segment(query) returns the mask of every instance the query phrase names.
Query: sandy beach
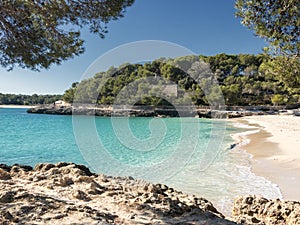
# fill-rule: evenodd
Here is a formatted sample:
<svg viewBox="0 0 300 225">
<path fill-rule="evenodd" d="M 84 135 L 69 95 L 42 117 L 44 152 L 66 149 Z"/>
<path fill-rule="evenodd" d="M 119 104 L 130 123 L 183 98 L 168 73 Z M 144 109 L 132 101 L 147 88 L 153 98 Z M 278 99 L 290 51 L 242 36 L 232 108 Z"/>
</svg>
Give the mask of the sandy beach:
<svg viewBox="0 0 300 225">
<path fill-rule="evenodd" d="M 265 177 L 266 178 L 279 186 L 285 200 L 300 200 L 300 121 L 300 117 L 284 115 L 269 115 L 265 116 L 256 116 L 246 117 L 239 119 L 235 119 L 236 122 L 251 126 L 253 128 L 253 132 L 250 131 L 249 134 L 241 134 L 238 138 L 248 144 L 239 147 L 253 155 L 252 166 L 252 170 L 256 175 Z"/>
<path fill-rule="evenodd" d="M 0 105 L 0 108 L 32 108 L 36 106 L 26 105 Z"/>
</svg>

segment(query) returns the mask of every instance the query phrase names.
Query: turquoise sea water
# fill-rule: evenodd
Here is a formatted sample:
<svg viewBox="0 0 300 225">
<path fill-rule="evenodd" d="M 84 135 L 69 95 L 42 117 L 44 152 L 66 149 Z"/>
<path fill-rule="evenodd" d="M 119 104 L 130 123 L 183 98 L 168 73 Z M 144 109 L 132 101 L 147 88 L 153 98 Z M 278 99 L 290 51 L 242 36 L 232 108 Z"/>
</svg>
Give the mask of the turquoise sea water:
<svg viewBox="0 0 300 225">
<path fill-rule="evenodd" d="M 250 170 L 250 164 L 251 156 L 240 150 L 229 148 L 233 141 L 230 135 L 241 131 L 230 124 L 222 121 L 192 118 L 116 118 L 95 117 L 27 114 L 25 109 L 0 109 L 0 163 L 10 164 L 28 164 L 33 166 L 38 163 L 45 162 L 55 163 L 62 161 L 84 164 L 97 172 L 112 175 L 131 176 L 148 180 L 154 182 L 162 182 L 188 193 L 198 194 L 204 196 L 211 201 L 220 209 L 226 212 L 224 205 L 230 204 L 236 195 L 257 194 L 272 198 L 281 197 L 279 190 L 276 186 L 264 178 L 254 175 Z"/>
</svg>

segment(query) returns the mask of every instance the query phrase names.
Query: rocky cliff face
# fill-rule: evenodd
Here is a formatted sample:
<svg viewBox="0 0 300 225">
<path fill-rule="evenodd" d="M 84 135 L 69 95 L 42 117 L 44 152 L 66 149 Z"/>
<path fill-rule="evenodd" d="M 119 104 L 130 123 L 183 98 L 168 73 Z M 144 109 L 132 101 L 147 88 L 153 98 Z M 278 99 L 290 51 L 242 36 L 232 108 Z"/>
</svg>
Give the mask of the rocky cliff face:
<svg viewBox="0 0 300 225">
<path fill-rule="evenodd" d="M 173 189 L 161 184 L 152 184 L 139 180 L 135 180 L 130 177 L 124 178 L 118 177 L 114 178 L 109 176 L 93 174 L 84 166 L 67 163 L 60 163 L 56 164 L 39 164 L 34 168 L 18 165 L 12 166 L 0 165 L 0 218 L 1 224 L 121 224 L 236 224 L 233 222 L 226 220 L 222 214 L 216 210 L 210 202 L 203 198 L 186 195 Z"/>
<path fill-rule="evenodd" d="M 136 117 L 189 117 L 212 118 L 237 118 L 246 116 L 259 115 L 265 115 L 269 113 L 261 111 L 226 111 L 206 109 L 197 109 L 197 110 L 186 108 L 173 109 L 167 108 L 151 108 L 143 109 L 143 107 L 137 107 L 133 109 L 120 109 L 116 110 L 104 108 L 100 106 L 82 106 L 78 107 L 68 106 L 59 106 L 51 104 L 49 105 L 43 105 L 31 108 L 27 110 L 28 113 L 45 114 L 71 115 L 85 115 L 102 116 L 107 117 L 114 116 L 125 117 L 129 116 Z"/>
</svg>

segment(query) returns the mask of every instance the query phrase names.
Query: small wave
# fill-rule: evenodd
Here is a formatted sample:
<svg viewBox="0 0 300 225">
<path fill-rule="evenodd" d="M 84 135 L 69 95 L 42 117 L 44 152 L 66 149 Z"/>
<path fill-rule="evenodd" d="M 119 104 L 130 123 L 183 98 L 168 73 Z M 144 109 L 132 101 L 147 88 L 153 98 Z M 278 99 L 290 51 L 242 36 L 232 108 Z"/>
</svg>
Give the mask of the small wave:
<svg viewBox="0 0 300 225">
<path fill-rule="evenodd" d="M 258 127 L 255 126 L 243 123 L 237 122 L 235 122 L 231 124 L 233 125 L 233 126 L 237 128 L 244 129 L 254 129 Z"/>
<path fill-rule="evenodd" d="M 254 134 L 260 132 L 260 130 L 258 129 L 254 130 L 250 130 L 238 133 L 232 134 L 230 135 L 233 140 L 235 141 L 234 144 L 231 144 L 230 149 L 232 149 L 236 147 L 241 147 L 249 144 L 250 143 L 250 139 L 248 137 L 249 135 Z"/>
</svg>

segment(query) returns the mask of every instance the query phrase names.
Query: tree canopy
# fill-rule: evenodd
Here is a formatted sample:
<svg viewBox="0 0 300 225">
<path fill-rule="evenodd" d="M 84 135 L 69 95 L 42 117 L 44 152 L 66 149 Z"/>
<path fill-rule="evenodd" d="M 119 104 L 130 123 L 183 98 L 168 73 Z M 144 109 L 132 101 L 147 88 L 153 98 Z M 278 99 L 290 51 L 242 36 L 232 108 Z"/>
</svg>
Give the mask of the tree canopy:
<svg viewBox="0 0 300 225">
<path fill-rule="evenodd" d="M 275 50 L 279 53 L 283 55 L 293 55 L 300 56 L 300 2 L 297 0 L 237 0 L 235 5 L 237 10 L 236 15 L 242 19 L 242 24 L 255 31 L 256 34 L 261 37 L 268 41 Z"/>
<path fill-rule="evenodd" d="M 32 70 L 38 70 L 42 68 L 48 68 L 53 64 L 59 64 L 63 61 L 83 53 L 84 51 L 84 41 L 80 37 L 80 29 L 84 27 L 88 27 L 90 32 L 98 35 L 103 39 L 107 31 L 107 23 L 112 20 L 116 20 L 123 17 L 126 7 L 131 6 L 135 0 L 61 0 L 57 1 L 43 0 L 15 0 L 13 1 L 0 1 L 0 64 L 11 69 L 16 65 L 24 68 L 28 68 Z"/>
<path fill-rule="evenodd" d="M 0 105 L 28 105 L 47 104 L 51 104 L 58 100 L 62 99 L 62 95 L 39 95 L 35 94 L 31 95 L 13 94 L 6 94 L 0 93 Z"/>
<path fill-rule="evenodd" d="M 89 79 L 83 80 L 79 83 L 74 83 L 70 89 L 66 90 L 63 96 L 64 101 L 72 102 L 74 98 L 76 103 L 101 104 L 115 104 L 120 97 L 125 100 L 124 104 L 128 104 L 127 100 L 131 99 L 136 100 L 132 104 L 141 105 L 168 105 L 164 98 L 157 96 L 158 92 L 168 85 L 175 84 L 178 86 L 177 95 L 167 97 L 174 103 L 184 105 L 190 97 L 194 105 L 211 105 L 211 102 L 218 102 L 218 98 L 223 97 L 226 105 L 265 105 L 292 104 L 300 102 L 300 86 L 290 85 L 278 76 L 271 74 L 269 70 L 269 64 L 270 56 L 264 54 L 256 55 L 243 54 L 237 55 L 228 55 L 223 53 L 213 56 L 186 56 L 173 59 L 157 60 L 143 64 L 129 64 L 123 65 L 118 68 L 111 67 L 105 72 L 99 72 Z M 189 70 L 186 72 L 178 68 L 194 68 L 190 66 L 197 61 L 206 63 L 211 70 L 203 73 L 197 77 L 193 76 L 193 71 Z M 217 89 L 211 85 L 211 78 L 217 79 L 221 88 Z M 205 93 L 207 85 L 212 89 Z M 145 82 L 150 78 L 153 82 Z M 220 89 L 223 93 L 223 96 L 219 93 Z M 135 99 L 132 96 L 141 97 Z"/>
<path fill-rule="evenodd" d="M 237 15 L 242 19 L 242 24 L 255 31 L 256 34 L 269 42 L 271 46 L 266 50 L 274 56 L 272 57 L 263 65 L 264 73 L 272 75 L 282 82 L 288 87 L 291 94 L 297 92 L 300 86 L 300 2 L 297 0 L 248 0 L 236 0 Z"/>
</svg>

